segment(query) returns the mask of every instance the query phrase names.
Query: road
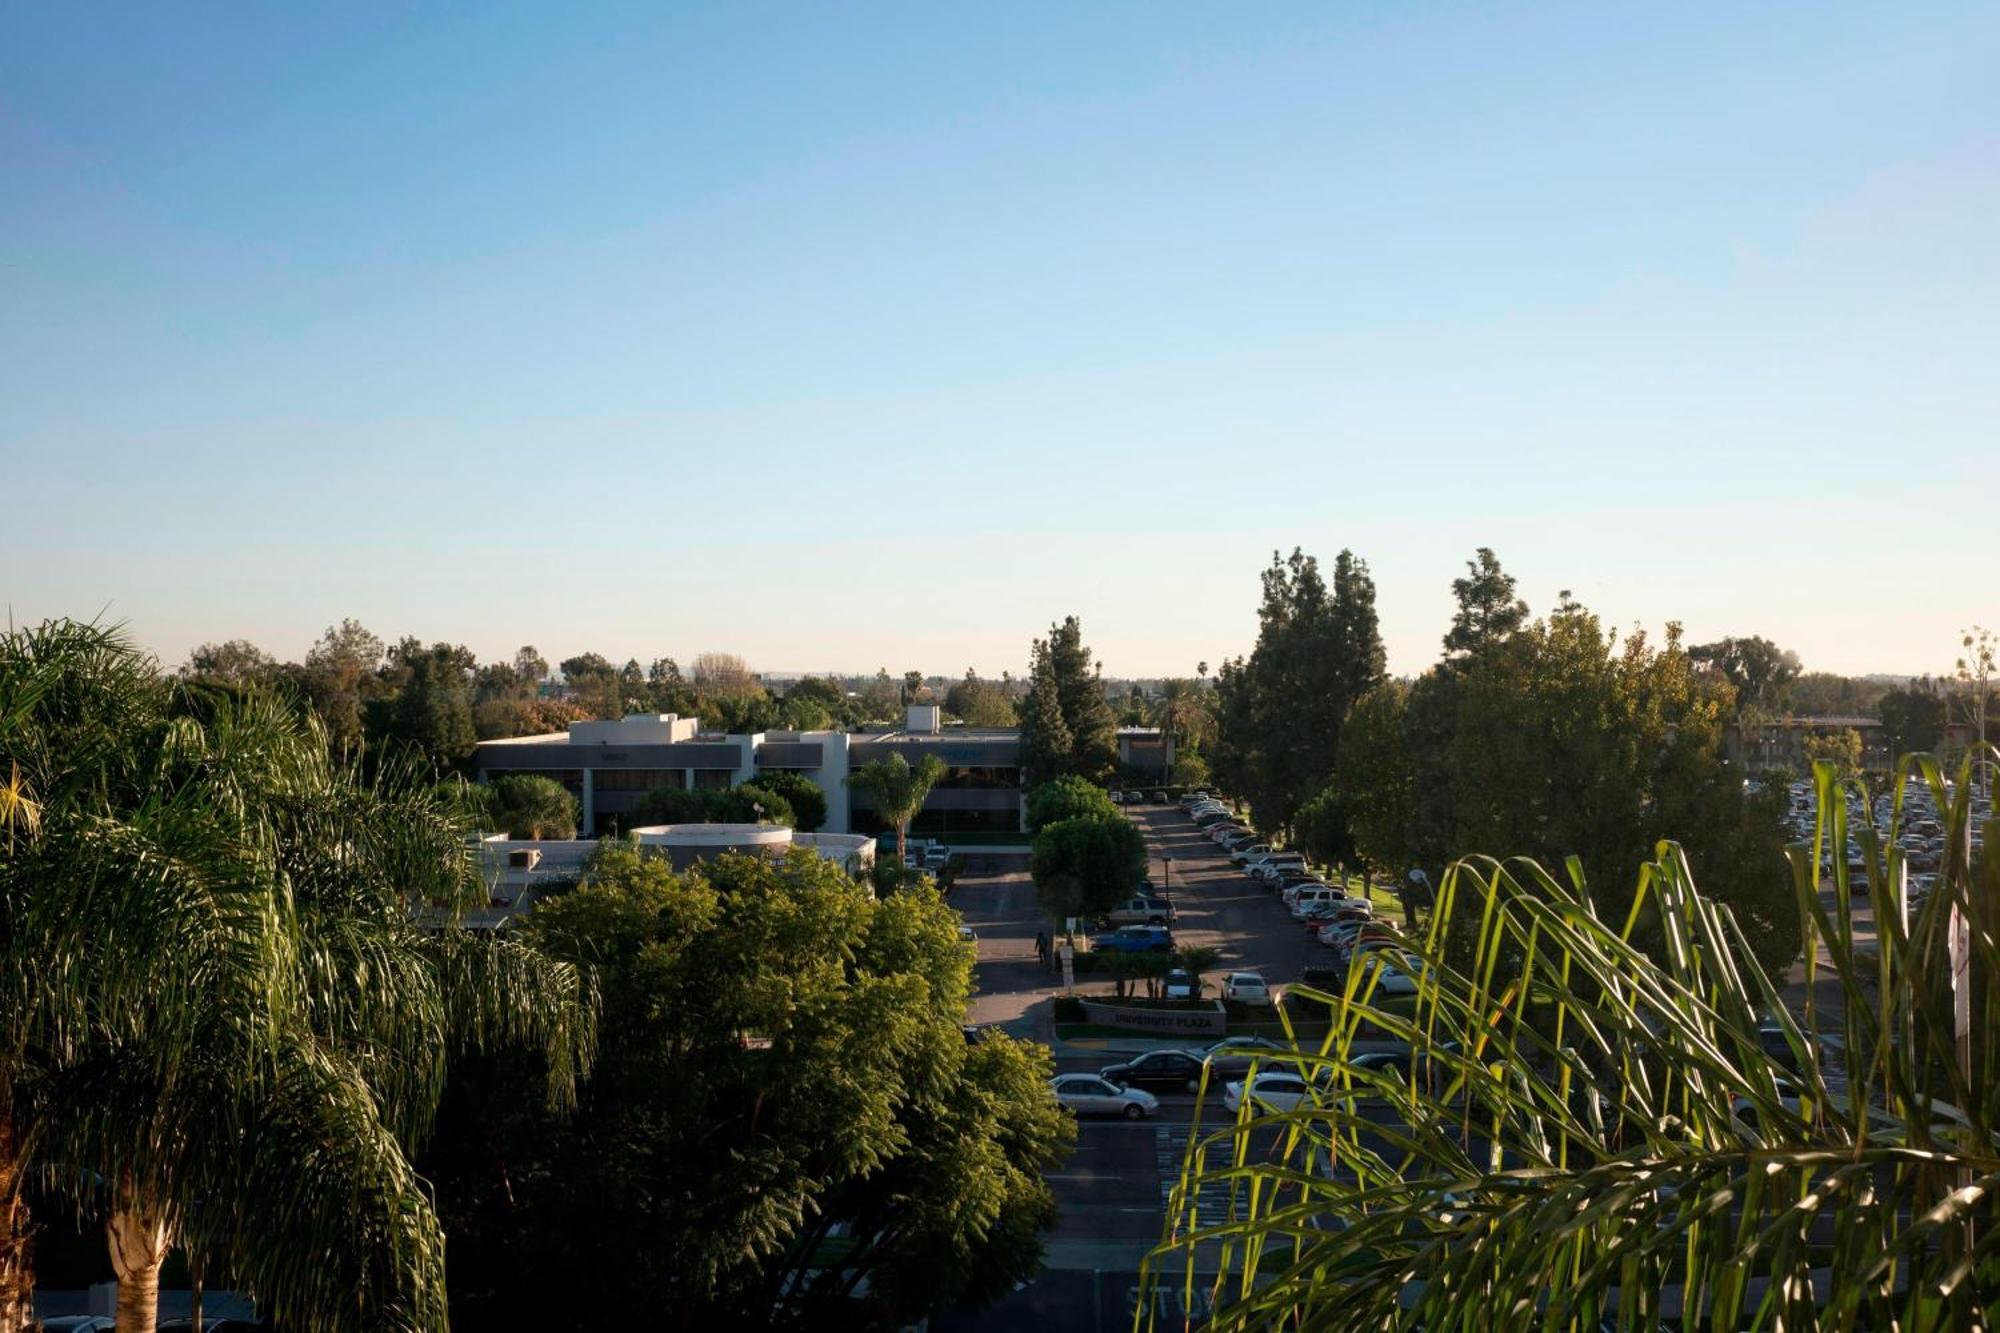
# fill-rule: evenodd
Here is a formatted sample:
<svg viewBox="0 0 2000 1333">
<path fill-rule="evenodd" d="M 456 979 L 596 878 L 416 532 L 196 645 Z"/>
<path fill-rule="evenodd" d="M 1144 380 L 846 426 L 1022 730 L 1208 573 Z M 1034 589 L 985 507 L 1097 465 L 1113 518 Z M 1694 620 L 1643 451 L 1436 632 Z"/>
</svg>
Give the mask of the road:
<svg viewBox="0 0 2000 1333">
<path fill-rule="evenodd" d="M 1062 1212 L 1048 1243 L 1048 1267 L 1036 1280 L 985 1312 L 950 1312 L 932 1320 L 932 1328 L 957 1333 L 1101 1333 L 1130 1327 L 1138 1290 L 1138 1261 L 1163 1233 L 1166 1197 L 1176 1179 L 1196 1098 L 1162 1094 L 1160 1113 L 1154 1121 L 1080 1121 L 1077 1151 L 1050 1180 Z M 1150 805 L 1127 811 L 1147 836 L 1155 883 L 1169 883 L 1180 918 L 1174 930 L 1179 943 L 1217 948 L 1220 970 L 1254 969 L 1275 983 L 1288 982 L 1325 952 L 1291 920 L 1282 905 L 1233 867 L 1177 806 Z M 1040 966 L 1032 943 L 1043 921 L 1025 868 L 962 876 L 953 892 L 953 904 L 979 935 L 978 992 L 969 1010 L 969 1022 L 1000 1024 L 1016 1035 L 1053 1043 L 1051 1005 L 1059 980 Z M 1079 1043 L 1059 1047 L 1057 1063 L 1061 1070 L 1097 1069 L 1120 1058 L 1108 1045 L 1095 1050 Z M 1178 1293 L 1161 1293 L 1162 1315 L 1181 1316 Z M 1220 1105 L 1212 1101 L 1205 1115 L 1212 1124 Z"/>
</svg>

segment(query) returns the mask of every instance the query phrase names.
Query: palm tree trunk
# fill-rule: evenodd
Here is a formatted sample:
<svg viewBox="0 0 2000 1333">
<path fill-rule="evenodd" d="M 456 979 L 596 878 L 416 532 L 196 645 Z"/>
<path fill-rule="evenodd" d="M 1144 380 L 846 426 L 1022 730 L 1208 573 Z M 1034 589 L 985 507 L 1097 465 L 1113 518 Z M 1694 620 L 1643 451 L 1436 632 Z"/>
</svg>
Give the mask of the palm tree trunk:
<svg viewBox="0 0 2000 1333">
<path fill-rule="evenodd" d="M 901 867 L 907 854 L 907 835 L 909 820 L 898 821 L 896 826 L 897 838 L 897 851 L 899 867 Z"/>
<path fill-rule="evenodd" d="M 21 1199 L 21 1168 L 18 1137 L 13 1121 L 10 1084 L 0 1084 L 0 1333 L 16 1333 L 29 1325 L 32 1312 L 33 1273 L 27 1204 Z"/>
<path fill-rule="evenodd" d="M 154 1333 L 157 1321 L 160 1271 L 172 1241 L 166 1222 L 133 1207 L 115 1210 L 107 1222 L 107 1236 L 110 1255 L 119 1286 L 116 1311 L 116 1333 Z"/>
</svg>

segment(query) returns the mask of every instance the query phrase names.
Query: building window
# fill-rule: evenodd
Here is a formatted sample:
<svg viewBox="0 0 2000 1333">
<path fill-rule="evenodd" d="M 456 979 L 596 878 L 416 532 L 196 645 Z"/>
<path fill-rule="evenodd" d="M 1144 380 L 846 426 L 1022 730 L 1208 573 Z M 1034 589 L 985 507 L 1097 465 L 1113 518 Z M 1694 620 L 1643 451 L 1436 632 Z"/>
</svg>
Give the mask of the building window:
<svg viewBox="0 0 2000 1333">
<path fill-rule="evenodd" d="M 1019 784 L 1019 768 L 986 766 L 953 766 L 948 769 L 937 785 L 942 788 L 959 789 L 996 789 L 1017 788 Z"/>
<path fill-rule="evenodd" d="M 693 774 L 693 789 L 700 791 L 726 790 L 733 785 L 734 769 L 694 769 Z"/>
<path fill-rule="evenodd" d="M 595 790 L 602 792 L 630 791 L 645 792 L 662 788 L 681 789 L 684 785 L 684 771 L 679 769 L 595 769 L 593 779 Z"/>
</svg>

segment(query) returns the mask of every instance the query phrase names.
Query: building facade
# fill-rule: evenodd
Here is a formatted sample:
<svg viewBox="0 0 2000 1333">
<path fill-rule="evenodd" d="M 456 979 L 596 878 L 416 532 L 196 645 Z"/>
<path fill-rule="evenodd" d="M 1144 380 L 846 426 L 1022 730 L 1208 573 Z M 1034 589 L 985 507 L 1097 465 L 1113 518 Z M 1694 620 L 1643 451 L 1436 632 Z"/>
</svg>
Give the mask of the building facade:
<svg viewBox="0 0 2000 1333">
<path fill-rule="evenodd" d="M 592 836 L 631 828 L 633 812 L 646 793 L 657 789 L 720 790 L 754 780 L 758 774 L 785 770 L 808 778 L 826 794 L 828 810 L 824 832 L 876 834 L 886 830 L 866 791 L 849 788 L 848 778 L 866 764 L 900 754 L 914 765 L 926 755 L 936 756 L 947 769 L 911 827 L 919 833 L 1019 832 L 1022 812 L 1018 732 L 1011 729 L 973 729 L 943 726 L 935 707 L 910 708 L 904 727 L 879 732 L 779 731 L 743 735 L 700 732 L 696 719 L 641 713 L 617 720 L 573 723 L 567 732 L 481 742 L 472 760 L 481 782 L 513 774 L 532 774 L 556 779 L 580 799 L 582 832 Z"/>
</svg>

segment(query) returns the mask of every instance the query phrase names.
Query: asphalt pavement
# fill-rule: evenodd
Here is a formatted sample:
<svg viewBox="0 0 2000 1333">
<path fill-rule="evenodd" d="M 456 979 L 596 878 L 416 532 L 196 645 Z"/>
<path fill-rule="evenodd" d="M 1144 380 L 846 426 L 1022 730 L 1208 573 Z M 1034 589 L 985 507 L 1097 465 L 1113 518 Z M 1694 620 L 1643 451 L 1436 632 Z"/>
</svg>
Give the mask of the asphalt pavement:
<svg viewBox="0 0 2000 1333">
<path fill-rule="evenodd" d="M 932 1320 L 932 1328 L 957 1333 L 1091 1333 L 1130 1328 L 1139 1297 L 1138 1262 L 1162 1237 L 1168 1196 L 1177 1178 L 1196 1101 L 1191 1094 L 1161 1094 L 1159 1116 L 1139 1123 L 1105 1119 L 1081 1120 L 1076 1153 L 1049 1178 L 1061 1211 L 1047 1245 L 1046 1269 L 1038 1278 L 988 1310 L 951 1312 Z M 1273 897 L 1233 867 L 1177 806 L 1149 805 L 1127 811 L 1147 836 L 1154 882 L 1168 886 L 1179 914 L 1176 942 L 1216 948 L 1221 960 L 1207 979 L 1218 986 L 1223 970 L 1258 970 L 1272 983 L 1285 984 L 1324 952 Z M 1135 1038 L 1055 1043 L 1051 1011 L 1060 978 L 1039 965 L 1032 941 L 1044 928 L 1024 861 L 1020 866 L 960 878 L 952 902 L 978 936 L 977 988 L 967 1021 L 1000 1025 L 1016 1035 L 1051 1044 L 1060 1071 L 1091 1070 L 1120 1061 L 1124 1054 L 1169 1043 Z M 1203 1316 L 1204 1300 L 1197 1282 L 1191 1311 L 1180 1291 L 1157 1293 L 1162 1317 Z M 1221 1112 L 1218 1092 L 1212 1090 L 1203 1121 L 1212 1126 Z"/>
</svg>

